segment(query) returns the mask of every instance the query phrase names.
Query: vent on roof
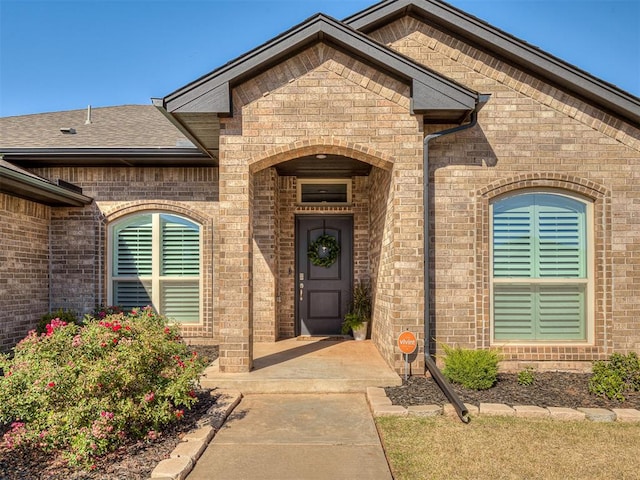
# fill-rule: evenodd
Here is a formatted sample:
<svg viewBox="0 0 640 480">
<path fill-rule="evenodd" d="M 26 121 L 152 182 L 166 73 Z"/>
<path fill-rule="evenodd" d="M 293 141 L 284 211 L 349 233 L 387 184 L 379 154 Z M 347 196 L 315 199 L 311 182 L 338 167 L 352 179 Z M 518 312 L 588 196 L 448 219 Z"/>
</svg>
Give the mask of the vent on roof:
<svg viewBox="0 0 640 480">
<path fill-rule="evenodd" d="M 64 128 L 60 128 L 60 132 L 64 134 L 76 134 L 76 130 L 74 128 L 68 127 L 62 127 Z"/>
<path fill-rule="evenodd" d="M 74 184 L 65 181 L 61 179 L 57 179 L 57 185 L 68 190 L 72 191 L 76 193 L 82 194 L 83 191 L 82 188 Z"/>
</svg>

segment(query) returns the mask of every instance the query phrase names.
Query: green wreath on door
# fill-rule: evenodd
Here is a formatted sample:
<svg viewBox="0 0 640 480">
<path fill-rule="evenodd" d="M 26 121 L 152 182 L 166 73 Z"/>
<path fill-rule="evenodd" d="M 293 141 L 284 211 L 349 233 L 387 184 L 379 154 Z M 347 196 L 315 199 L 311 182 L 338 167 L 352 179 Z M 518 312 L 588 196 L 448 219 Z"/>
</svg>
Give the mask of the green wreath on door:
<svg viewBox="0 0 640 480">
<path fill-rule="evenodd" d="M 328 268 L 335 263 L 340 253 L 340 245 L 335 237 L 327 234 L 323 234 L 317 238 L 314 242 L 310 243 L 307 252 L 309 259 L 313 265 Z"/>
</svg>

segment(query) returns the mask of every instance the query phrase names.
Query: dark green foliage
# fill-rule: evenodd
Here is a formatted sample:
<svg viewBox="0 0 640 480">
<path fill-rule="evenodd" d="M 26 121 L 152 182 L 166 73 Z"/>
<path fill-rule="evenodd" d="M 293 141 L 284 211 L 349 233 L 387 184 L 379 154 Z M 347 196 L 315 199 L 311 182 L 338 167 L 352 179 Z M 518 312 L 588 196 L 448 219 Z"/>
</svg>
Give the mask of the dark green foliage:
<svg viewBox="0 0 640 480">
<path fill-rule="evenodd" d="M 636 352 L 630 352 L 627 356 L 617 353 L 611 355 L 608 361 L 596 361 L 593 366 L 593 371 L 592 376 L 589 382 L 589 391 L 594 394 L 617 400 L 621 402 L 625 400 L 625 393 L 631 391 L 640 391 L 640 359 Z"/>
<path fill-rule="evenodd" d="M 368 322 L 371 318 L 372 307 L 371 302 L 371 294 L 369 284 L 359 280 L 354 287 L 352 294 L 352 299 L 349 308 L 349 313 L 347 313 L 342 324 L 342 334 L 348 334 L 352 330 L 359 328 L 366 322 Z"/>
<path fill-rule="evenodd" d="M 443 374 L 451 381 L 462 385 L 467 388 L 475 390 L 483 390 L 491 388 L 495 383 L 497 379 L 499 355 L 495 350 L 479 350 L 465 349 L 458 347 L 451 347 L 443 345 L 445 353 Z"/>
<path fill-rule="evenodd" d="M 356 314 L 352 313 L 345 314 L 345 317 L 341 329 L 341 334 L 345 335 L 349 334 L 352 330 L 356 330 L 362 326 L 364 322 L 361 317 Z"/>
<path fill-rule="evenodd" d="M 50 324 L 51 321 L 57 318 L 65 323 L 70 324 L 82 325 L 82 320 L 78 316 L 76 312 L 72 310 L 67 310 L 60 308 L 56 310 L 43 315 L 39 321 L 36 328 L 36 333 L 41 334 L 46 333 L 46 325 Z"/>
</svg>

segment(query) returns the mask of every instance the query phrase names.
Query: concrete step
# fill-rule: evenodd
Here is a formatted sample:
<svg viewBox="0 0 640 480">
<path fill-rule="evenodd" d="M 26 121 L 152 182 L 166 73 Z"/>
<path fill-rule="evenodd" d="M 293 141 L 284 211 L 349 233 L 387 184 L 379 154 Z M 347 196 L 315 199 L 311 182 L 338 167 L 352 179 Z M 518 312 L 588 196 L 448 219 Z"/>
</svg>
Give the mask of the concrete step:
<svg viewBox="0 0 640 480">
<path fill-rule="evenodd" d="M 202 387 L 207 388 L 236 389 L 244 394 L 251 393 L 255 394 L 319 393 L 364 393 L 367 387 L 374 386 L 394 386 L 402 384 L 396 380 L 366 378 L 368 379 L 269 379 L 263 380 L 228 378 L 217 376 L 213 378 L 202 378 L 201 383 Z"/>
<path fill-rule="evenodd" d="M 380 387 L 402 385 L 402 380 L 384 361 L 371 341 L 300 340 L 290 339 L 281 342 L 254 344 L 254 369 L 247 373 L 220 373 L 218 360 L 207 368 L 201 380 L 201 386 L 208 388 L 236 389 L 243 393 L 348 393 L 365 392 L 367 387 L 376 386 Z"/>
</svg>

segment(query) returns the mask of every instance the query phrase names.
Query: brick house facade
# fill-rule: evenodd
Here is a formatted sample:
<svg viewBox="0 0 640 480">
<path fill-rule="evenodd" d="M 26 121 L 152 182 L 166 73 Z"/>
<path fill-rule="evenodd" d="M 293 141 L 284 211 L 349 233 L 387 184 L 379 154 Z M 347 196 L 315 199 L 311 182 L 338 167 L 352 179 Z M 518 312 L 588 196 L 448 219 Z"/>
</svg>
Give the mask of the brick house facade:
<svg viewBox="0 0 640 480">
<path fill-rule="evenodd" d="M 113 243 L 137 215 L 149 215 L 132 226 L 151 229 L 153 213 L 189 238 L 188 228 L 198 230 L 199 270 L 190 280 L 165 281 L 163 274 L 149 274 L 162 291 L 157 308 L 171 311 L 174 292 L 196 288 L 197 319 L 183 322 L 183 334 L 193 342 L 220 343 L 220 371 L 250 371 L 253 344 L 300 336 L 305 320 L 299 300 L 307 293 L 300 284 L 304 254 L 300 254 L 302 232 L 295 229 L 299 218 L 352 218 L 352 244 L 348 253 L 351 281 L 370 282 L 374 306 L 369 335 L 390 366 L 401 372 L 404 363 L 395 343 L 399 333 L 410 329 L 419 339 L 420 351 L 438 352 L 441 342 L 474 348 L 501 347 L 506 365 L 524 363 L 544 368 L 578 368 L 616 352 L 640 351 L 640 188 L 640 100 L 437 0 L 388 0 L 340 22 L 320 14 L 147 107 L 117 107 L 95 110 L 92 122 L 84 125 L 84 111 L 0 119 L 3 191 L 0 195 L 2 348 L 16 342 L 48 308 L 67 307 L 84 313 L 132 292 L 131 278 L 117 275 L 118 258 L 130 258 Z M 299 192 L 310 178 L 325 186 L 348 183 L 349 201 L 305 202 Z M 57 178 L 82 188 L 80 195 L 55 184 Z M 62 133 L 61 127 L 74 127 L 76 134 Z M 413 371 L 423 368 L 418 354 Z M 52 189 L 58 198 L 41 197 Z"/>
</svg>

